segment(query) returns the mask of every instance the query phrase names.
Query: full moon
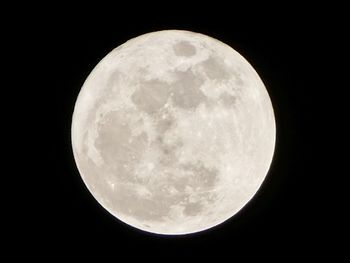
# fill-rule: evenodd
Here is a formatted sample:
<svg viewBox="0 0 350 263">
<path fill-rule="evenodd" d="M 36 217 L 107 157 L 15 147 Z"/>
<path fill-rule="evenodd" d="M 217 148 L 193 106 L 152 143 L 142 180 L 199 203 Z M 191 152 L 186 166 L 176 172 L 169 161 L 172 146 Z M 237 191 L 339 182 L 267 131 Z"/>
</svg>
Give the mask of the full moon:
<svg viewBox="0 0 350 263">
<path fill-rule="evenodd" d="M 248 203 L 258 190 L 266 176 L 273 157 L 276 130 L 273 108 L 265 86 L 252 66 L 236 51 L 220 41 L 205 35 L 188 31 L 166 30 L 142 35 L 132 39 L 114 49 L 102 59 L 87 78 L 77 98 L 72 119 L 71 139 L 74 156 L 81 177 L 94 198 L 110 213 L 124 223 L 141 230 L 158 234 L 173 235 L 189 234 L 211 228 L 229 219 Z"/>
</svg>

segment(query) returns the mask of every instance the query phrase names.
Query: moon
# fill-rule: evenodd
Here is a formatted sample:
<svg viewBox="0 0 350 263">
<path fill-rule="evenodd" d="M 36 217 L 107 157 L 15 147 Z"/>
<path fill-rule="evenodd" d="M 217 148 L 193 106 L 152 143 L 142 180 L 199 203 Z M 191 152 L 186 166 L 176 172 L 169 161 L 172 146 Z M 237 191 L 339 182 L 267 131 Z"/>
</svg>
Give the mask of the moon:
<svg viewBox="0 0 350 263">
<path fill-rule="evenodd" d="M 77 98 L 72 119 L 71 139 L 74 156 L 81 177 L 94 198 L 110 213 L 124 223 L 141 230 L 157 234 L 174 235 L 190 234 L 208 229 L 220 224 L 230 218 L 243 208 L 256 193 L 267 175 L 274 153 L 276 129 L 273 108 L 265 86 L 252 66 L 237 52 L 229 46 L 209 36 L 188 31 L 166 30 L 141 35 L 130 40 L 113 50 L 98 63 L 86 80 Z"/>
</svg>

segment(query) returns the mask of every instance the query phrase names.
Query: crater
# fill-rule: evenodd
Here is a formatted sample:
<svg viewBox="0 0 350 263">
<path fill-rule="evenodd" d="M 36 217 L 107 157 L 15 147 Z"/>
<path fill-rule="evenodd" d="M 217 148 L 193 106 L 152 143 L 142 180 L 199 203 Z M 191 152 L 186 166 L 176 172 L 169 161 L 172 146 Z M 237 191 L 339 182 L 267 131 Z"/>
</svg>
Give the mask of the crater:
<svg viewBox="0 0 350 263">
<path fill-rule="evenodd" d="M 181 41 L 179 42 L 173 46 L 174 51 L 177 56 L 190 57 L 196 54 L 196 49 L 192 44 L 187 41 Z"/>
</svg>

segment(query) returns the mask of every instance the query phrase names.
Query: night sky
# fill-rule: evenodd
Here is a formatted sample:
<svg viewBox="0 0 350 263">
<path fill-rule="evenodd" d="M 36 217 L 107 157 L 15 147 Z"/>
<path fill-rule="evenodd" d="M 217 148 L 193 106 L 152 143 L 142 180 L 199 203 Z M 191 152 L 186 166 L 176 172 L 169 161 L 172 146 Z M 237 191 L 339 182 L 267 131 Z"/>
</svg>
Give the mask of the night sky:
<svg viewBox="0 0 350 263">
<path fill-rule="evenodd" d="M 52 6 L 42 7 L 44 11 L 32 12 L 23 23 L 23 31 L 14 31 L 21 40 L 16 43 L 26 43 L 31 62 L 27 67 L 34 71 L 36 81 L 33 85 L 35 101 L 31 105 L 39 118 L 35 123 L 25 120 L 29 129 L 38 131 L 32 153 L 38 168 L 31 176 L 35 176 L 35 182 L 30 192 L 33 200 L 21 210 L 22 216 L 16 217 L 16 224 L 21 226 L 21 231 L 14 238 L 14 243 L 21 239 L 28 247 L 32 245 L 52 255 L 74 252 L 78 254 L 100 253 L 117 261 L 122 254 L 141 259 L 159 259 L 166 262 L 174 257 L 185 257 L 199 262 L 211 256 L 218 263 L 220 255 L 232 260 L 274 258 L 282 262 L 288 259 L 302 260 L 302 255 L 314 256 L 326 252 L 329 230 L 326 223 L 329 215 L 321 213 L 324 203 L 321 184 L 327 171 L 321 164 L 316 165 L 323 135 L 314 131 L 320 118 L 318 107 L 319 97 L 327 89 L 317 82 L 323 74 L 319 67 L 323 60 L 320 54 L 332 30 L 323 15 L 317 11 L 317 7 L 293 6 L 255 7 L 236 8 L 232 5 L 219 6 L 207 1 L 191 9 L 175 7 L 175 2 L 163 3 L 164 6 L 143 7 L 133 3 L 134 7 L 124 8 L 113 6 L 96 7 L 90 4 L 89 9 Z M 210 230 L 188 236 L 168 237 L 151 234 L 129 227 L 112 216 L 97 203 L 82 182 L 73 157 L 70 138 L 70 126 L 75 101 L 84 81 L 94 67 L 108 52 L 131 38 L 145 33 L 165 29 L 181 29 L 207 34 L 231 46 L 246 58 L 259 74 L 267 89 L 274 107 L 277 129 L 277 138 L 274 158 L 268 176 L 257 194 L 239 213 L 229 220 Z"/>
</svg>

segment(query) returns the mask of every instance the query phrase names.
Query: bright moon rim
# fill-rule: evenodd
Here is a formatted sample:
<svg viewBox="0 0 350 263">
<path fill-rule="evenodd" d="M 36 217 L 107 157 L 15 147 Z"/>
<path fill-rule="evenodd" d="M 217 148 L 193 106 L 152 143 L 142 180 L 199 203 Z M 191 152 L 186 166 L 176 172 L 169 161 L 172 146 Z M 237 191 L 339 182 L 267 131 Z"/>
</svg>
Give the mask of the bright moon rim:
<svg viewBox="0 0 350 263">
<path fill-rule="evenodd" d="M 130 40 L 110 52 L 93 70 L 83 85 L 75 105 L 72 123 L 72 143 L 75 160 L 82 178 L 90 192 L 103 207 L 118 219 L 141 230 L 161 234 L 188 234 L 204 230 L 220 224 L 234 215 L 254 196 L 267 174 L 273 155 L 275 143 L 275 122 L 272 105 L 265 87 L 255 70 L 240 54 L 222 42 L 204 35 L 186 31 L 168 30 L 145 34 Z"/>
</svg>

